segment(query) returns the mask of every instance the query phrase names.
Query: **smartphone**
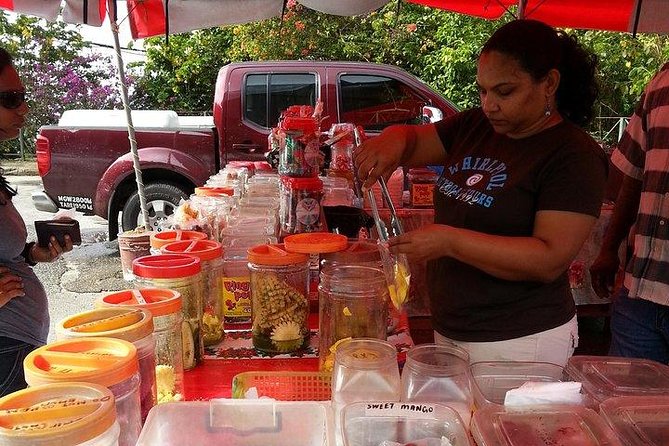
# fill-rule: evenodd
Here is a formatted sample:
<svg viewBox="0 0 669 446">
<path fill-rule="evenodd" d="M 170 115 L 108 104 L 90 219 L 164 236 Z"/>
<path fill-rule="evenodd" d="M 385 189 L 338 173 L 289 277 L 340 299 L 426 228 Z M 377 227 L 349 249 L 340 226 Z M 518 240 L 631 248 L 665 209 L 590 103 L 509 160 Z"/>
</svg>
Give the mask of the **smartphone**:
<svg viewBox="0 0 669 446">
<path fill-rule="evenodd" d="M 54 220 L 35 221 L 35 227 L 37 235 L 38 245 L 41 247 L 48 247 L 51 236 L 54 236 L 61 246 L 65 245 L 64 235 L 69 235 L 74 245 L 81 245 L 81 237 L 79 223 L 77 220 L 69 219 L 58 219 Z"/>
</svg>

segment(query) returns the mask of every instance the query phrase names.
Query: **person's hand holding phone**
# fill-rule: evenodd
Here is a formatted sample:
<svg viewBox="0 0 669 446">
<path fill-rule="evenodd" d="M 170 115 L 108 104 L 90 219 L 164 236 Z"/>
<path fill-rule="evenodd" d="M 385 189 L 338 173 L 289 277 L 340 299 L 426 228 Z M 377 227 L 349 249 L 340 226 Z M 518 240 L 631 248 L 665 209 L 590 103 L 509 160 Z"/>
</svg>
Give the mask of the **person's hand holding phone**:
<svg viewBox="0 0 669 446">
<path fill-rule="evenodd" d="M 42 262 L 51 262 L 59 258 L 61 254 L 71 251 L 75 243 L 80 243 L 80 235 L 78 221 L 69 219 L 61 219 L 49 221 L 36 221 L 35 224 L 39 242 L 33 245 L 29 254 L 32 261 L 37 263 Z"/>
<path fill-rule="evenodd" d="M 30 251 L 30 257 L 33 262 L 51 262 L 58 259 L 60 255 L 73 249 L 73 245 L 71 237 L 67 233 L 64 237 L 65 244 L 61 245 L 58 241 L 55 236 L 50 236 L 48 247 L 42 247 L 37 244 L 33 245 Z"/>
</svg>

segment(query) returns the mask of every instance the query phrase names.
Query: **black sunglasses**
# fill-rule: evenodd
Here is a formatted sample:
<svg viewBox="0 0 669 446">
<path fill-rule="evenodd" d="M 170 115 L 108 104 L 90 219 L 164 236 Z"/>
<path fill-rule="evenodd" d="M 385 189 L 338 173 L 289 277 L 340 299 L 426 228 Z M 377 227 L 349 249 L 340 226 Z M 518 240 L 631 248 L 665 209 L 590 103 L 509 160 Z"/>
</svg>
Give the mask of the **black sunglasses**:
<svg viewBox="0 0 669 446">
<path fill-rule="evenodd" d="M 0 93 L 0 106 L 1 106 L 7 109 L 16 109 L 20 107 L 25 101 L 26 95 L 25 91 L 5 91 Z"/>
</svg>

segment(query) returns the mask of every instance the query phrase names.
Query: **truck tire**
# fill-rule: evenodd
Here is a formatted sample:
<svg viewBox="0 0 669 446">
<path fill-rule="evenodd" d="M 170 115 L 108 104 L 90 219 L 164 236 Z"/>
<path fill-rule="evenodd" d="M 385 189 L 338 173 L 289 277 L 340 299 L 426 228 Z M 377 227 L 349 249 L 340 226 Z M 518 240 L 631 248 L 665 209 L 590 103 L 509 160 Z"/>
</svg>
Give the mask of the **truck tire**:
<svg viewBox="0 0 669 446">
<path fill-rule="evenodd" d="M 173 214 L 181 199 L 185 199 L 189 196 L 185 191 L 176 185 L 163 183 L 153 183 L 145 186 L 145 195 L 149 216 L 150 230 L 159 230 L 160 223 Z M 141 219 L 140 201 L 138 192 L 134 192 L 128 199 L 125 204 L 122 211 L 122 227 L 123 231 L 132 230 L 139 226 L 145 225 Z"/>
</svg>

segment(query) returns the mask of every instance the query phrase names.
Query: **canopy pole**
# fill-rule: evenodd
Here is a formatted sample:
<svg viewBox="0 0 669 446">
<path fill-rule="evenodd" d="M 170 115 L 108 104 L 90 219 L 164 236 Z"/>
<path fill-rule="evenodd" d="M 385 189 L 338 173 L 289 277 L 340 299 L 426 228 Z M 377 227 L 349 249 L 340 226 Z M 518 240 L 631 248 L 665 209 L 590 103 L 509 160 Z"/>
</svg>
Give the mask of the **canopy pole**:
<svg viewBox="0 0 669 446">
<path fill-rule="evenodd" d="M 525 17 L 525 12 L 526 8 L 527 0 L 518 0 L 517 19 L 524 19 Z"/>
<path fill-rule="evenodd" d="M 136 181 L 140 202 L 140 206 L 145 228 L 150 231 L 150 225 L 141 170 L 135 133 L 128 96 L 128 92 L 125 80 L 124 66 L 120 48 L 119 35 L 115 0 L 107 0 L 109 15 L 110 26 L 114 40 L 114 47 L 116 54 L 117 71 L 121 90 L 122 101 L 126 115 L 128 135 L 131 150 Z"/>
</svg>

